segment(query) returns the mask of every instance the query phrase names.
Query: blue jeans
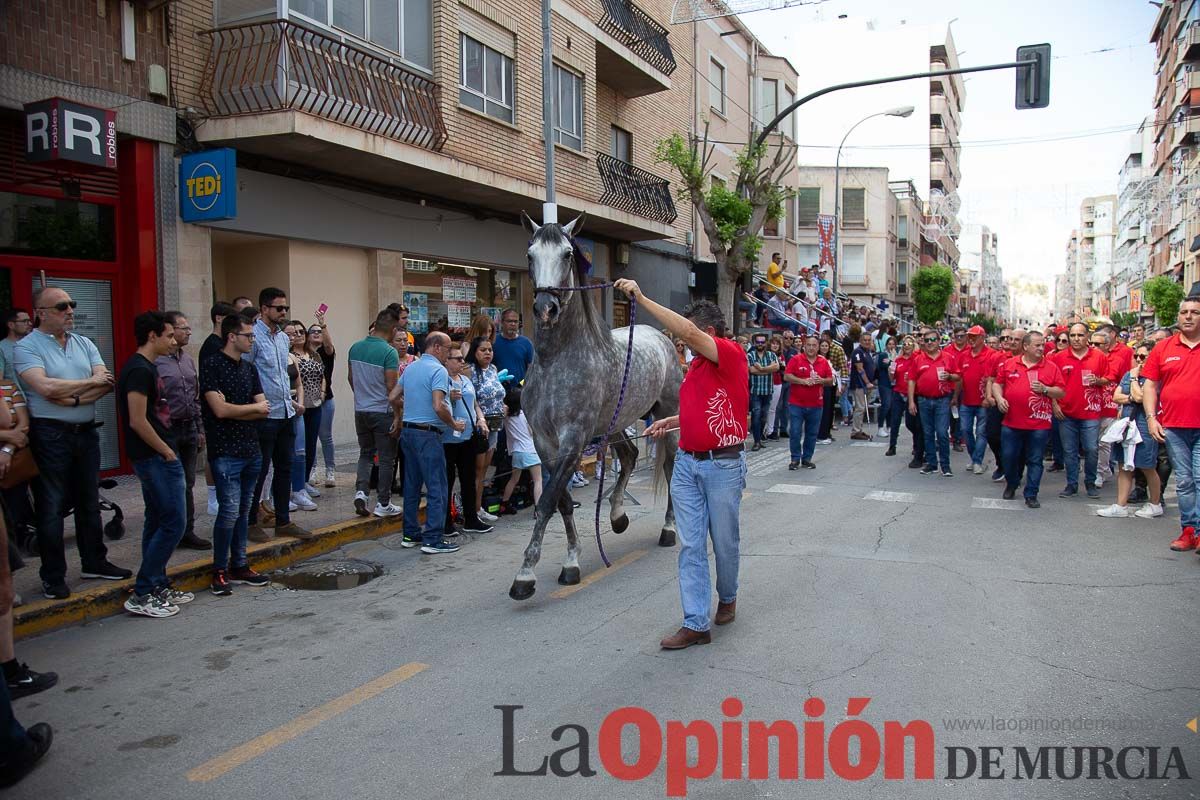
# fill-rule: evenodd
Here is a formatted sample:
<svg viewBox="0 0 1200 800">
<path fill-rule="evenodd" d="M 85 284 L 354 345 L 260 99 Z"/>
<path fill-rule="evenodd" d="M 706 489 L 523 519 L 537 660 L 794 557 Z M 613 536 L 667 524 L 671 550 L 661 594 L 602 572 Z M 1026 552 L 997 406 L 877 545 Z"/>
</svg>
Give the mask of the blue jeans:
<svg viewBox="0 0 1200 800">
<path fill-rule="evenodd" d="M 950 469 L 950 445 L 949 440 L 950 410 L 950 396 L 944 396 L 939 398 L 917 397 L 918 410 L 924 434 L 924 454 L 926 466 L 940 467 L 944 471 Z"/>
<path fill-rule="evenodd" d="M 847 424 L 851 422 L 853 409 L 852 402 L 852 393 L 848 387 L 843 392 L 838 402 L 842 413 L 843 423 Z"/>
<path fill-rule="evenodd" d="M 744 454 L 735 459 L 698 460 L 681 450 L 675 463 L 670 489 L 673 500 L 680 545 L 678 564 L 681 600 L 684 614 L 683 626 L 696 631 L 710 630 L 711 582 L 707 553 L 707 542 L 711 536 L 715 558 L 717 595 L 721 602 L 731 602 L 736 599 L 738 584 L 740 530 L 739 525 L 740 502 L 746 481 L 746 464 Z"/>
<path fill-rule="evenodd" d="M 1050 445 L 1053 458 L 1053 464 L 1056 466 L 1064 466 L 1064 451 L 1061 433 L 1061 422 L 1056 418 L 1052 418 L 1052 424 L 1050 440 Z"/>
<path fill-rule="evenodd" d="M 1200 527 L 1200 510 L 1197 503 L 1196 479 L 1200 474 L 1200 428 L 1165 428 L 1165 440 L 1168 454 L 1175 474 L 1182 527 Z"/>
<path fill-rule="evenodd" d="M 885 387 L 882 381 L 878 386 L 879 409 L 877 416 L 878 427 L 883 427 L 889 424 L 891 416 L 891 407 L 895 397 L 895 393 L 890 384 Z"/>
<path fill-rule="evenodd" d="M 422 538 L 423 544 L 434 545 L 442 542 L 448 503 L 447 471 L 441 433 L 405 427 L 401 433 L 401 443 L 404 455 L 404 534 L 411 539 Z M 421 490 L 424 485 L 427 492 L 426 523 L 422 533 L 418 517 Z M 381 483 L 387 479 L 381 471 L 379 479 Z"/>
<path fill-rule="evenodd" d="M 335 466 L 335 449 L 332 428 L 335 412 L 334 397 L 329 397 L 321 405 L 322 412 L 319 428 L 319 436 L 325 467 L 332 470 Z"/>
<path fill-rule="evenodd" d="M 752 435 L 755 443 L 761 443 L 765 437 L 764 427 L 768 415 L 771 396 L 750 394 L 751 427 Z"/>
<path fill-rule="evenodd" d="M 234 568 L 243 567 L 248 564 L 246 553 L 249 511 L 254 501 L 254 491 L 262 463 L 260 454 L 250 457 L 218 456 L 210 462 L 211 470 L 216 486 L 218 501 L 218 513 L 214 522 L 213 535 L 214 550 L 213 569 L 228 569 L 231 563 Z"/>
<path fill-rule="evenodd" d="M 257 524 L 259 503 L 264 487 L 268 462 L 273 468 L 271 491 L 277 526 L 286 526 L 290 521 L 289 506 L 292 476 L 292 465 L 295 453 L 296 416 L 288 419 L 260 419 L 257 424 L 261 456 L 263 463 L 256 485 L 253 504 L 250 509 L 249 523 Z"/>
<path fill-rule="evenodd" d="M 790 427 L 789 440 L 791 461 L 812 461 L 815 449 L 815 445 L 823 411 L 822 406 L 804 407 L 789 404 Z"/>
<path fill-rule="evenodd" d="M 1023 467 L 1026 474 L 1024 498 L 1037 498 L 1044 467 L 1044 451 L 1050 433 L 1049 429 L 1028 430 L 1012 428 L 1002 424 L 1001 436 L 1002 448 L 1002 460 L 1007 486 L 1014 490 L 1020 482 Z"/>
<path fill-rule="evenodd" d="M 1085 470 L 1084 475 L 1086 488 L 1094 486 L 1097 480 L 1099 423 L 1099 419 L 1083 420 L 1066 417 L 1059 421 L 1059 431 L 1065 466 L 1067 486 L 1078 488 L 1079 462 L 1081 450 L 1084 457 Z"/>
<path fill-rule="evenodd" d="M 64 510 L 74 504 L 75 538 L 83 569 L 87 571 L 100 568 L 107 561 L 107 550 L 103 539 L 98 488 L 100 456 L 99 437 L 95 429 L 77 432 L 52 421 L 33 418 L 29 434 L 30 446 L 40 474 L 34 480 L 36 531 L 41 559 L 40 576 L 46 584 L 63 583 L 67 571 L 64 540 Z"/>
<path fill-rule="evenodd" d="M 789 419 L 790 419 L 788 409 L 790 405 L 789 400 L 791 383 L 783 382 L 776 410 L 774 432 L 779 435 L 787 435 L 788 431 Z"/>
<path fill-rule="evenodd" d="M 137 595 L 144 596 L 167 586 L 166 566 L 185 530 L 185 482 L 183 466 L 177 458 L 169 462 L 158 455 L 133 462 L 133 468 L 141 484 L 144 507 L 144 522 L 142 540 L 142 561 L 135 580 L 134 590 Z"/>
<path fill-rule="evenodd" d="M 297 492 L 304 490 L 307 479 L 305 468 L 306 415 L 301 414 L 295 417 L 295 428 L 294 448 L 291 463 L 291 492 Z"/>
<path fill-rule="evenodd" d="M 987 437 L 986 433 L 987 419 L 987 408 L 980 406 L 970 406 L 965 404 L 960 406 L 960 436 L 964 440 L 973 465 L 982 465 L 987 449 Z"/>
</svg>

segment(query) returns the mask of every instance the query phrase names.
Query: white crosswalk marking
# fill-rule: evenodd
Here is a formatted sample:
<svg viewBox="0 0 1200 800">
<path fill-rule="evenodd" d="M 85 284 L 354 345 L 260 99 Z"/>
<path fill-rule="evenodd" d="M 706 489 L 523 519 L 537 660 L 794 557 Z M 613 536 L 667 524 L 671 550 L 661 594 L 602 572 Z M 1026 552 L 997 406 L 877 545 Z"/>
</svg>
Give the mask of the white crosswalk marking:
<svg viewBox="0 0 1200 800">
<path fill-rule="evenodd" d="M 885 442 L 863 441 L 855 441 L 850 443 L 850 447 L 883 448 L 887 447 L 889 445 Z"/>
<path fill-rule="evenodd" d="M 1024 505 L 1023 501 L 1014 499 L 1008 500 L 993 498 L 984 498 L 976 497 L 972 499 L 972 508 L 1002 510 L 1024 510 Z"/>
<path fill-rule="evenodd" d="M 811 485 L 777 484 L 765 490 L 769 493 L 781 493 L 799 495 L 812 495 L 818 490 L 819 486 Z"/>
<path fill-rule="evenodd" d="M 912 493 L 885 491 L 878 490 L 868 493 L 863 499 L 887 502 L 914 503 L 916 500 L 916 495 Z"/>
</svg>

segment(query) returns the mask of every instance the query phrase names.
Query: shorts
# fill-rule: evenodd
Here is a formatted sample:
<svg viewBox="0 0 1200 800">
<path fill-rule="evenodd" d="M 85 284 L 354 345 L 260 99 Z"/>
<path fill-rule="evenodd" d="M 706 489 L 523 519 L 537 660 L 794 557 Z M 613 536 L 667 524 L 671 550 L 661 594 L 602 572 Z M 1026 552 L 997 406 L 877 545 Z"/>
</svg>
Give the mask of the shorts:
<svg viewBox="0 0 1200 800">
<path fill-rule="evenodd" d="M 539 466 L 541 463 L 537 453 L 517 452 L 513 452 L 511 458 L 513 467 L 517 469 L 526 469 L 535 466 Z"/>
<path fill-rule="evenodd" d="M 1136 448 L 1134 456 L 1134 467 L 1140 469 L 1153 469 L 1157 467 L 1158 454 L 1160 445 L 1156 440 L 1147 436 Z M 1113 443 L 1111 449 L 1111 458 L 1124 468 L 1124 446 L 1119 443 Z"/>
</svg>

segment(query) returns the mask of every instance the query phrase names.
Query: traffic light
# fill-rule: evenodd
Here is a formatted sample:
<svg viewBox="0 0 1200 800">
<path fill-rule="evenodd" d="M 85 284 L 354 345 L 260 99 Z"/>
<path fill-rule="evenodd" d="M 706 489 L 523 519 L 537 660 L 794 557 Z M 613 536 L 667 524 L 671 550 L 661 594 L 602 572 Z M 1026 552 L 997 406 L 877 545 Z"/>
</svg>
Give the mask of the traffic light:
<svg viewBox="0 0 1200 800">
<path fill-rule="evenodd" d="M 1047 43 L 1017 47 L 1016 61 L 1037 61 L 1035 65 L 1016 67 L 1016 92 L 1015 101 L 1016 109 L 1034 109 L 1048 107 L 1049 101 L 1051 45 Z"/>
</svg>

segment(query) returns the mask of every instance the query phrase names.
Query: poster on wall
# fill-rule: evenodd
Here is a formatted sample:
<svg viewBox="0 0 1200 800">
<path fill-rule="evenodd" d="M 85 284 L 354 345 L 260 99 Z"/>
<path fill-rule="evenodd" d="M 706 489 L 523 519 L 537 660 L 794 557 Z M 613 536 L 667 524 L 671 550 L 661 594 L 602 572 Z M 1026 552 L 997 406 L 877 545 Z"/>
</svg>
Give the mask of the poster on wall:
<svg viewBox="0 0 1200 800">
<path fill-rule="evenodd" d="M 448 308 L 447 304 L 444 300 L 430 299 L 428 302 L 428 312 L 427 320 L 429 326 L 438 326 L 443 323 L 448 316 Z"/>
<path fill-rule="evenodd" d="M 500 317 L 504 309 L 502 307 L 494 306 L 490 306 L 486 307 L 481 307 L 479 313 L 487 316 L 492 320 L 494 324 L 498 326 L 500 322 Z"/>
<path fill-rule="evenodd" d="M 447 303 L 447 314 L 449 327 L 453 329 L 459 328 L 466 329 L 470 327 L 472 318 L 471 309 L 472 307 L 470 302 L 451 301 Z"/>
<path fill-rule="evenodd" d="M 409 321 L 409 331 L 415 334 L 425 334 L 429 328 L 428 305 L 428 295 L 424 293 L 404 292 L 404 305 L 410 310 Z"/>
<path fill-rule="evenodd" d="M 511 300 L 511 277 L 509 271 L 499 270 L 495 272 L 495 300 L 507 302 Z"/>
<path fill-rule="evenodd" d="M 469 304 L 477 301 L 477 279 L 442 276 L 443 300 L 450 302 L 465 302 Z"/>
</svg>

